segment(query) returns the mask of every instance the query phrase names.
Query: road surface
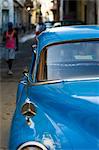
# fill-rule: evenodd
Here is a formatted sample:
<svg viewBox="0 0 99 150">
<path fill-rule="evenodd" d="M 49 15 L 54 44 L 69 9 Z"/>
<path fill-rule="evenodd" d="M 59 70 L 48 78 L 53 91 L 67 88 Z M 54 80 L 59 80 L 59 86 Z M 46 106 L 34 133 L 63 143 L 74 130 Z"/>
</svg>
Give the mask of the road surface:
<svg viewBox="0 0 99 150">
<path fill-rule="evenodd" d="M 7 73 L 8 70 L 6 62 L 4 60 L 0 60 L 0 150 L 8 150 L 8 146 L 9 136 L 11 121 L 15 108 L 15 104 L 16 96 L 17 86 L 20 79 L 23 71 L 26 66 L 30 66 L 29 65 L 31 61 L 31 57 L 32 53 L 31 46 L 33 43 L 32 34 L 30 34 L 30 38 L 29 39 L 29 34 L 20 39 L 19 50 L 16 55 L 16 60 L 14 61 L 13 68 L 13 72 L 14 72 L 13 76 L 9 76 Z"/>
</svg>

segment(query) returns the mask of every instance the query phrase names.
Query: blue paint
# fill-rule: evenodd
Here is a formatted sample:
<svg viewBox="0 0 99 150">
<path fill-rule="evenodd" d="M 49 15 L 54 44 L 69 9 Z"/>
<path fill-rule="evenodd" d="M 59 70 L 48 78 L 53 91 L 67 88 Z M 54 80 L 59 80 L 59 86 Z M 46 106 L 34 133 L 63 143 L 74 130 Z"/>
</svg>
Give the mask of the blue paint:
<svg viewBox="0 0 99 150">
<path fill-rule="evenodd" d="M 31 141 L 37 141 L 43 144 L 50 150 L 99 150 L 99 78 L 95 79 L 77 80 L 67 81 L 63 80 L 56 83 L 42 84 L 37 84 L 33 83 L 33 85 L 29 84 L 27 78 L 24 76 L 18 86 L 17 99 L 16 109 L 13 117 L 10 135 L 9 144 L 9 150 L 15 150 L 21 145 L 26 142 Z M 93 38 L 99 38 L 99 26 L 80 26 L 76 27 L 71 27 L 67 33 L 67 28 L 60 28 L 60 31 L 55 31 L 58 29 L 53 29 L 48 32 L 47 31 L 38 37 L 40 45 L 38 51 L 40 52 L 42 48 L 48 44 L 59 42 L 66 40 Z M 27 98 L 29 98 L 31 102 L 35 105 L 37 112 L 35 116 L 31 118 L 31 122 L 32 122 L 31 126 L 27 125 L 25 118 L 21 113 L 21 108 Z M 48 37 L 52 34 L 53 38 L 54 36 L 53 40 Z M 30 71 L 29 77 L 32 76 Z M 50 144 L 46 143 L 48 140 Z M 74 34 L 78 31 L 77 35 Z"/>
<path fill-rule="evenodd" d="M 41 53 L 42 48 L 43 48 L 48 45 L 61 42 L 72 40 L 90 39 L 91 38 L 99 38 L 99 26 L 94 26 L 95 25 L 91 26 L 74 26 L 68 27 L 70 26 L 64 27 L 59 27 L 51 29 L 50 29 L 46 31 L 41 34 L 40 35 L 38 38 L 40 45 L 39 53 L 40 51 Z"/>
</svg>

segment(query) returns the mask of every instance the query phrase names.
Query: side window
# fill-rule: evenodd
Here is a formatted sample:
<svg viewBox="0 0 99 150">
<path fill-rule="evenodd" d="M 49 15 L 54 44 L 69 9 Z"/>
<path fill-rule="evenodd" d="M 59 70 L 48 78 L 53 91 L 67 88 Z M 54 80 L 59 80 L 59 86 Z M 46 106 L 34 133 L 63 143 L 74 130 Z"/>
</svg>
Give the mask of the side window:
<svg viewBox="0 0 99 150">
<path fill-rule="evenodd" d="M 46 72 L 47 74 L 46 68 L 47 70 L 46 57 L 46 47 L 41 53 L 39 62 L 37 70 L 37 81 L 44 81 L 42 80 L 46 79 L 47 75 Z"/>
</svg>

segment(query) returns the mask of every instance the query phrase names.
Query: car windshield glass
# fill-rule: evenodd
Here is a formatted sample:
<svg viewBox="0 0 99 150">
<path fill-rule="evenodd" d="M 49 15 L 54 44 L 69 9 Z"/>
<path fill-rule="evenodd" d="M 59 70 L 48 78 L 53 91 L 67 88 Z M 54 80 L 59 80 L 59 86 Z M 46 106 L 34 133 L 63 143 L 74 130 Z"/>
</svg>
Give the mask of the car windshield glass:
<svg viewBox="0 0 99 150">
<path fill-rule="evenodd" d="M 82 42 L 65 43 L 49 46 L 43 49 L 43 50 L 40 56 L 40 60 L 38 65 L 37 74 L 37 80 L 40 81 L 44 81 L 62 79 L 86 77 L 94 77 L 99 76 L 99 41 L 80 41 Z"/>
</svg>

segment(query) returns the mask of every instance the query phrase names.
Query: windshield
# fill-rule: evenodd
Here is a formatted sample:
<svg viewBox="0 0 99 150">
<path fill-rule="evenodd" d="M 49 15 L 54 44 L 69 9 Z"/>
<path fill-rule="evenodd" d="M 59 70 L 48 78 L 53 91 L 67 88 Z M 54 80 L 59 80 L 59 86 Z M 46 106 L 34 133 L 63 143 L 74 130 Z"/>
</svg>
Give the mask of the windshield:
<svg viewBox="0 0 99 150">
<path fill-rule="evenodd" d="M 99 41 L 83 41 L 79 42 L 69 43 L 64 43 L 50 46 L 46 47 L 42 52 L 40 56 L 40 60 L 38 65 L 37 78 L 38 81 L 44 81 L 61 79 L 65 79 L 85 77 L 94 77 L 99 76 Z"/>
</svg>

